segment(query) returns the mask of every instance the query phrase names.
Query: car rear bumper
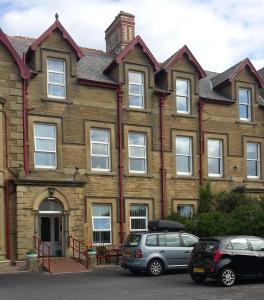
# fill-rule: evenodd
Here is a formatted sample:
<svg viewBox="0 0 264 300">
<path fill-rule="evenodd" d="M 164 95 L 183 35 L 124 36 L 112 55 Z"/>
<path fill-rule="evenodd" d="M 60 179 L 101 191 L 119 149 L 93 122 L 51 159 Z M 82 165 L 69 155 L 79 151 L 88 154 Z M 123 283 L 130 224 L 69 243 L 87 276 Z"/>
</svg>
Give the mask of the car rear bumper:
<svg viewBox="0 0 264 300">
<path fill-rule="evenodd" d="M 122 267 L 126 269 L 128 268 L 142 270 L 146 270 L 147 268 L 147 261 L 144 259 L 138 259 L 134 260 L 122 260 L 120 264 L 121 266 Z"/>
</svg>

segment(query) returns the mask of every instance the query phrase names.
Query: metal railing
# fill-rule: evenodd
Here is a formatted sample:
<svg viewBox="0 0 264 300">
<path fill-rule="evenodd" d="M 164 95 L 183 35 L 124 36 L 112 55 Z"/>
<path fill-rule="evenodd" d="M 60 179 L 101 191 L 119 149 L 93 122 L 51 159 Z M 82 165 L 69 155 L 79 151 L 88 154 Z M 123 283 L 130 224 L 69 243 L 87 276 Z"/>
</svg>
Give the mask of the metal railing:
<svg viewBox="0 0 264 300">
<path fill-rule="evenodd" d="M 69 236 L 69 247 L 73 249 L 72 250 L 73 258 L 78 259 L 79 262 L 82 263 L 82 258 L 84 258 L 84 265 L 88 270 L 89 262 L 89 258 L 87 252 L 89 248 L 90 247 L 83 242 L 84 241 L 80 241 L 71 236 Z"/>
<path fill-rule="evenodd" d="M 42 261 L 42 266 L 43 266 L 50 272 L 51 267 L 50 269 L 51 262 L 50 257 L 51 257 L 50 252 L 50 246 L 45 243 L 46 242 L 41 241 L 38 237 L 34 236 L 33 235 L 34 247 L 35 248 L 36 248 L 38 252 L 38 263 L 41 259 Z M 47 258 L 47 267 L 45 264 L 45 258 Z"/>
</svg>

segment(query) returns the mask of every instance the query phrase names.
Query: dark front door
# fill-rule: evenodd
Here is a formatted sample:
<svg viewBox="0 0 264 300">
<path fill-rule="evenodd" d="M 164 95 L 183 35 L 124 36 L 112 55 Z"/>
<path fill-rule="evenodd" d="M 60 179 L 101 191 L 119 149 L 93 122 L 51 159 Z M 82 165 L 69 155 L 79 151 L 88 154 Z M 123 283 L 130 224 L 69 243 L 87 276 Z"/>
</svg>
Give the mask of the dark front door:
<svg viewBox="0 0 264 300">
<path fill-rule="evenodd" d="M 45 245 L 50 247 L 50 255 L 53 256 L 62 256 L 62 219 L 61 215 L 49 215 L 43 216 L 40 216 L 40 237 L 41 241 L 45 243 Z M 45 254 L 48 254 L 48 250 L 46 246 L 45 248 L 44 246 Z"/>
</svg>

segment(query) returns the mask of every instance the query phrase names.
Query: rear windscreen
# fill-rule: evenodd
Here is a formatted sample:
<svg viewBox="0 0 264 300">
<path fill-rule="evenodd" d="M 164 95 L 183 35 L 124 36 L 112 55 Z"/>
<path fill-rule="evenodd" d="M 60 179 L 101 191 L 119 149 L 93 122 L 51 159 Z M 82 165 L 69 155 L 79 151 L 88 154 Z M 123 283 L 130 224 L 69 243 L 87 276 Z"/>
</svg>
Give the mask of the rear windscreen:
<svg viewBox="0 0 264 300">
<path fill-rule="evenodd" d="M 193 250 L 194 253 L 200 252 L 205 253 L 214 253 L 218 246 L 220 242 L 216 240 L 200 240 L 195 246 Z"/>
<path fill-rule="evenodd" d="M 141 238 L 141 235 L 139 234 L 130 234 L 127 239 L 125 243 L 125 246 L 138 246 Z"/>
</svg>

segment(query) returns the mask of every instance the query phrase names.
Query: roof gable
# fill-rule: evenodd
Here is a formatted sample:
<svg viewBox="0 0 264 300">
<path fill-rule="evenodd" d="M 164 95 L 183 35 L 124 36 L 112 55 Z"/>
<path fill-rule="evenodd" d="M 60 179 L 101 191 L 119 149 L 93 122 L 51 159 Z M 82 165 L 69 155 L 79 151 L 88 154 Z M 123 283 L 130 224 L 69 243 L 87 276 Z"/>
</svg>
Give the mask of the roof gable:
<svg viewBox="0 0 264 300">
<path fill-rule="evenodd" d="M 66 39 L 71 46 L 75 52 L 78 60 L 82 58 L 84 55 L 82 51 L 69 34 L 56 17 L 56 19 L 54 23 L 37 39 L 32 43 L 27 52 L 27 58 L 29 57 L 32 52 L 36 51 L 36 50 L 45 39 L 49 36 L 57 29 L 61 32 L 64 39 Z"/>
<path fill-rule="evenodd" d="M 18 66 L 21 76 L 24 79 L 29 79 L 31 75 L 29 70 L 24 63 L 14 48 L 1 28 L 0 29 L 0 42 L 2 42 L 8 51 L 15 61 Z"/>
<path fill-rule="evenodd" d="M 231 82 L 240 71 L 246 68 L 249 68 L 253 76 L 254 76 L 260 87 L 264 88 L 264 84 L 263 80 L 260 75 L 256 70 L 248 58 L 247 58 L 242 61 L 223 72 L 219 74 L 213 78 L 211 80 L 213 88 L 217 87 L 227 82 Z"/>
<path fill-rule="evenodd" d="M 122 61 L 126 56 L 136 45 L 140 45 L 141 46 L 143 51 L 148 57 L 150 61 L 153 65 L 156 72 L 159 68 L 159 64 L 142 39 L 138 34 L 124 49 L 120 52 L 110 64 L 104 71 L 105 72 L 107 72 L 111 70 L 114 65 L 119 64 L 122 62 Z"/>
<path fill-rule="evenodd" d="M 190 50 L 187 46 L 188 45 L 185 45 L 180 49 L 164 62 L 161 66 L 161 70 L 165 70 L 167 73 L 177 61 L 182 58 L 183 55 L 186 54 L 191 63 L 192 63 L 198 72 L 200 76 L 200 78 L 206 77 L 206 73 L 196 59 Z"/>
</svg>

